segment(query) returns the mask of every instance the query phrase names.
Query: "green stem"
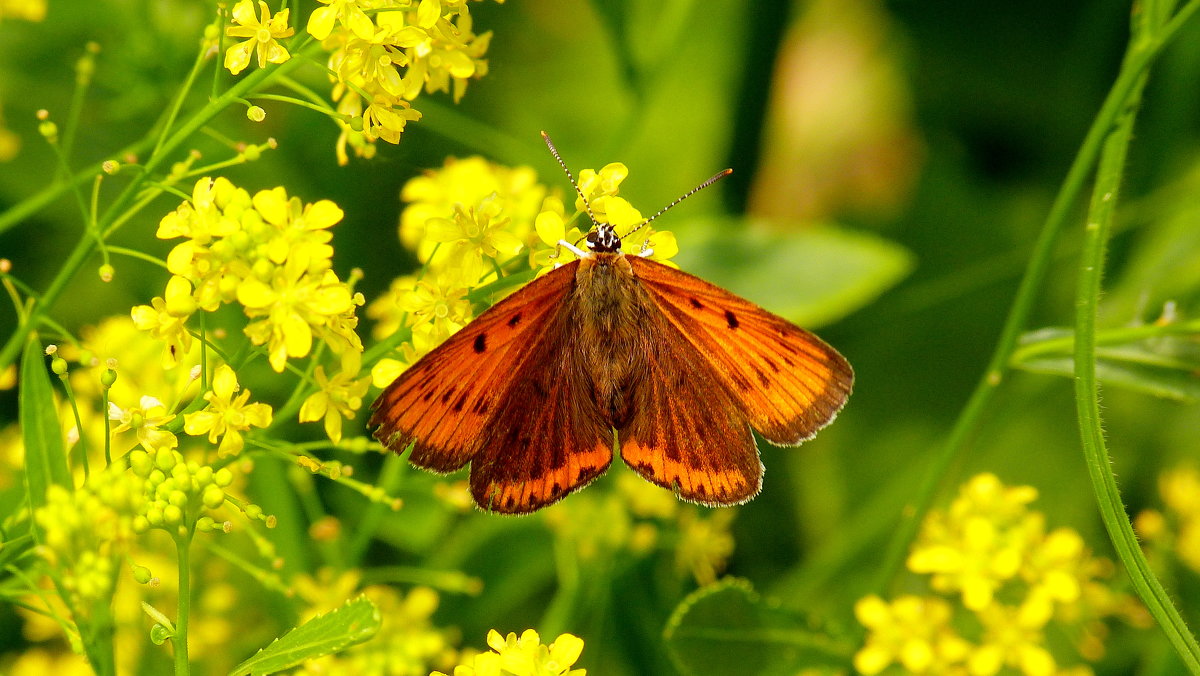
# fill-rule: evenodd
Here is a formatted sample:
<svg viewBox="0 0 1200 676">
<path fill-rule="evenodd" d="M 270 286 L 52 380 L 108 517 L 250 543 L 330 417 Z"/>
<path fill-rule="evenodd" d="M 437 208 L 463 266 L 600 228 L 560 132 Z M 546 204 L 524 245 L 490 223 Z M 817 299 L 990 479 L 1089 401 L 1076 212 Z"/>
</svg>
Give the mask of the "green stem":
<svg viewBox="0 0 1200 676">
<path fill-rule="evenodd" d="M 186 675 L 190 673 L 187 639 L 190 608 L 190 544 L 192 535 L 190 531 L 184 536 L 175 537 L 178 563 L 178 608 L 174 634 L 172 638 L 172 643 L 174 647 L 174 660 L 175 668 L 174 672 L 176 676 Z"/>
<path fill-rule="evenodd" d="M 1047 216 L 1005 321 L 1001 334 L 985 371 L 956 421 L 947 439 L 930 463 L 910 503 L 903 508 L 895 532 L 884 553 L 874 588 L 877 593 L 884 593 L 901 568 L 909 546 L 951 466 L 960 455 L 981 421 L 983 414 L 1010 367 L 1011 356 L 1036 302 L 1052 261 L 1056 243 L 1099 157 L 1105 138 L 1115 125 L 1150 64 L 1185 19 L 1193 14 L 1200 3 L 1193 1 L 1173 18 L 1158 40 L 1137 40 L 1130 43 L 1119 73 L 1088 131 Z"/>
<path fill-rule="evenodd" d="M 109 207 L 99 225 L 99 231 L 107 235 L 111 233 L 111 226 L 121 218 L 126 208 L 137 197 L 146 178 L 194 134 L 222 111 L 261 85 L 270 77 L 282 76 L 301 65 L 304 59 L 293 59 L 273 68 L 257 70 L 234 84 L 223 94 L 213 99 L 189 119 L 173 134 L 163 142 L 145 164 L 144 171 L 131 181 Z M 26 319 L 9 338 L 0 352 L 0 370 L 12 363 L 24 345 L 24 340 L 41 315 L 53 307 L 70 281 L 94 251 L 96 239 L 86 233 L 77 243 L 60 270 L 38 301 L 30 310 Z M 5 223 L 0 219 L 0 229 Z M 313 43 L 317 49 L 320 43 Z"/>
<path fill-rule="evenodd" d="M 1200 674 L 1200 648 L 1166 592 L 1155 576 L 1140 546 L 1120 495 L 1105 442 L 1101 419 L 1096 371 L 1096 323 L 1107 238 L 1110 231 L 1141 90 L 1146 80 L 1144 74 L 1138 81 L 1118 125 L 1108 137 L 1098 170 L 1084 235 L 1084 246 L 1079 266 L 1076 302 L 1074 359 L 1075 367 L 1075 398 L 1085 460 L 1102 519 L 1118 555 L 1125 567 L 1135 589 L 1191 673 Z"/>
</svg>

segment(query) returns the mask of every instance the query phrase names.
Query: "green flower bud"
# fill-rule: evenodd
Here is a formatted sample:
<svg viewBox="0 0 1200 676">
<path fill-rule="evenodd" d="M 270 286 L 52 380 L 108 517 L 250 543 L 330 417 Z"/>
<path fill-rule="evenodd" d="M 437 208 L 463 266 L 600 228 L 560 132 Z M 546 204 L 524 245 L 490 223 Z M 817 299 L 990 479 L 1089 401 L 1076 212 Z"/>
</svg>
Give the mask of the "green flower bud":
<svg viewBox="0 0 1200 676">
<path fill-rule="evenodd" d="M 106 370 L 102 373 L 100 378 L 102 385 L 106 388 L 111 388 L 117 379 L 117 372 L 111 368 Z"/>
<path fill-rule="evenodd" d="M 172 632 L 166 627 L 161 624 L 157 623 L 151 628 L 150 635 L 151 641 L 156 645 L 161 645 L 166 641 L 172 637 Z"/>
<path fill-rule="evenodd" d="M 66 374 L 68 370 L 68 365 L 66 360 L 56 354 L 51 360 L 51 371 L 57 375 L 62 376 Z"/>
<path fill-rule="evenodd" d="M 134 564 L 132 567 L 134 579 L 140 584 L 147 584 L 154 578 L 149 568 L 139 565 Z"/>
<path fill-rule="evenodd" d="M 170 449 L 162 448 L 157 451 L 155 455 L 155 463 L 156 467 L 164 472 L 170 471 L 176 465 L 176 459 L 175 455 Z"/>
<path fill-rule="evenodd" d="M 215 485 L 210 484 L 204 488 L 202 496 L 202 501 L 205 506 L 210 509 L 215 509 L 221 506 L 225 500 L 225 494 L 222 489 Z"/>
<path fill-rule="evenodd" d="M 223 468 L 213 473 L 213 482 L 218 486 L 222 488 L 228 487 L 233 482 L 233 476 L 231 471 L 227 468 Z"/>
<path fill-rule="evenodd" d="M 173 504 L 169 504 L 162 510 L 164 522 L 169 525 L 180 525 L 183 521 L 183 510 L 178 506 Z"/>
</svg>

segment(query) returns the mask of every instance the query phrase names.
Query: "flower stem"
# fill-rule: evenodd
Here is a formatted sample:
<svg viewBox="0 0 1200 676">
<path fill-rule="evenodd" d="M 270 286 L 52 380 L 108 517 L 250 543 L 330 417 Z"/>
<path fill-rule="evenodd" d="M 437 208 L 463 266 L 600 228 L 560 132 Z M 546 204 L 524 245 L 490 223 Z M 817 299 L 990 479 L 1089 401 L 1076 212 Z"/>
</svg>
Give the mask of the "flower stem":
<svg viewBox="0 0 1200 676">
<path fill-rule="evenodd" d="M 187 640 L 190 605 L 190 553 L 191 531 L 187 535 L 175 537 L 178 565 L 178 608 L 174 634 L 172 638 L 174 649 L 175 676 L 180 676 L 190 674 Z"/>
<path fill-rule="evenodd" d="M 1101 421 L 1098 384 L 1096 376 L 1096 323 L 1107 238 L 1111 229 L 1117 197 L 1141 91 L 1146 79 L 1144 75 L 1139 78 L 1121 117 L 1105 143 L 1089 208 L 1084 236 L 1084 246 L 1079 265 L 1076 305 L 1074 354 L 1076 407 L 1084 456 L 1102 519 L 1117 553 L 1125 567 L 1135 589 L 1192 674 L 1200 673 L 1200 647 L 1150 567 L 1141 549 L 1120 495 L 1105 442 Z"/>
<path fill-rule="evenodd" d="M 1095 118 L 1052 204 L 1020 283 L 990 361 L 943 445 L 936 453 L 909 504 L 905 506 L 892 538 L 885 551 L 873 590 L 883 595 L 902 565 L 909 546 L 946 475 L 976 430 L 988 405 L 1011 366 L 1011 357 L 1036 302 L 1052 261 L 1056 243 L 1099 157 L 1105 139 L 1118 120 L 1152 62 L 1178 30 L 1183 21 L 1195 13 L 1200 2 L 1193 0 L 1172 18 L 1155 40 L 1135 39 L 1130 42 L 1119 73 Z"/>
</svg>

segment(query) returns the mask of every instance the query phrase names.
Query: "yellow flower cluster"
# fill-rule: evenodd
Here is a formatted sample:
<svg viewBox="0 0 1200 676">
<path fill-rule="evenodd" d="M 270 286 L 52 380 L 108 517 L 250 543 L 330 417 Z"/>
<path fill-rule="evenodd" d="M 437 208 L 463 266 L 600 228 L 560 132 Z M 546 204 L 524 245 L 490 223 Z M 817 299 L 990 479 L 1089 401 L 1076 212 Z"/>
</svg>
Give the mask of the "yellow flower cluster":
<svg viewBox="0 0 1200 676">
<path fill-rule="evenodd" d="M 396 144 L 407 122 L 419 119 L 421 114 L 409 104 L 423 92 L 453 91 L 455 102 L 462 98 L 469 80 L 487 74 L 486 54 L 492 33 L 475 34 L 467 0 L 320 0 L 323 5 L 310 15 L 306 30 L 331 52 L 328 64 L 334 84 L 332 95 L 338 112 L 352 119 L 344 124 L 337 145 L 338 160 L 344 165 L 348 160 L 347 147 L 360 157 L 372 157 L 376 139 Z"/>
<path fill-rule="evenodd" d="M 586 676 L 586 669 L 570 669 L 581 655 L 584 645 L 582 640 L 572 634 L 562 634 L 549 645 L 543 645 L 537 631 L 528 628 L 518 637 L 514 632 L 504 636 L 494 630 L 488 631 L 487 642 L 492 651 L 478 654 L 466 663 L 456 666 L 452 672 L 453 676 Z M 448 676 L 442 672 L 434 672 L 433 676 Z"/>
<path fill-rule="evenodd" d="M 889 602 L 872 595 L 857 602 L 854 614 L 870 633 L 854 659 L 856 669 L 865 674 L 877 674 L 895 662 L 910 673 L 991 676 L 1007 668 L 1031 676 L 1067 673 L 1047 644 L 1046 632 L 1052 625 L 1074 639 L 1078 657 L 1094 662 L 1104 654 L 1105 618 L 1119 616 L 1138 623 L 1145 621 L 1144 610 L 1129 596 L 1110 587 L 1113 567 L 1109 561 L 1091 555 L 1078 532 L 1065 527 L 1047 532 L 1044 514 L 1028 508 L 1038 495 L 1032 486 L 1005 487 L 995 475 L 986 473 L 970 478 L 947 510 L 930 512 L 906 563 L 912 572 L 931 576 L 928 583 L 937 595 L 905 595 Z M 958 633 L 960 626 L 976 627 L 971 636 Z M 1091 673 L 1084 665 L 1076 665 L 1071 672 Z"/>
<path fill-rule="evenodd" d="M 616 478 L 616 491 L 588 490 L 572 499 L 555 504 L 545 511 L 546 524 L 555 532 L 557 540 L 573 548 L 576 556 L 585 561 L 601 556 L 616 559 L 641 558 L 662 550 L 673 551 L 676 573 L 682 577 L 690 575 L 702 586 L 715 582 L 736 545 L 730 529 L 737 510 L 710 510 L 682 503 L 669 491 L 644 481 L 631 472 L 622 472 Z M 595 523 L 606 524 L 602 529 L 594 528 Z"/>
<path fill-rule="evenodd" d="M 160 528 L 176 536 L 186 537 L 194 526 L 203 533 L 221 529 L 212 514 L 224 505 L 226 500 L 225 490 L 233 481 L 232 473 L 227 469 L 214 471 L 212 467 L 185 460 L 178 452 L 168 449 L 160 449 L 152 454 L 138 449 L 130 453 L 128 459 L 134 476 L 140 479 L 145 499 L 145 509 L 134 518 L 133 525 L 136 532 L 144 532 L 152 528 Z"/>
<path fill-rule="evenodd" d="M 382 360 L 372 369 L 373 384 L 385 387 L 406 367 L 468 323 L 474 315 L 469 293 L 505 277 L 533 270 L 540 275 L 575 258 L 557 243 L 561 240 L 577 243 L 590 226 L 583 201 L 577 198 L 574 212 L 568 215 L 558 191 L 548 190 L 530 167 L 507 168 L 476 156 L 463 159 L 449 158 L 441 168 L 409 180 L 400 195 L 407 204 L 400 217 L 399 238 L 425 265 L 420 277 L 407 276 L 396 279 L 388 292 L 368 305 L 367 315 L 376 321 L 374 335 L 381 340 L 403 327 L 411 329 L 412 339 L 398 348 L 400 358 Z M 622 164 L 612 163 L 597 172 L 587 168 L 580 173 L 580 185 L 597 220 L 617 225 L 618 233 L 626 233 L 644 220 L 639 212 L 616 193 L 629 172 Z M 634 255 L 652 246 L 652 258 L 666 264 L 678 251 L 673 234 L 645 227 L 623 242 L 623 250 Z"/>
<path fill-rule="evenodd" d="M 1160 556 L 1169 552 L 1192 571 L 1200 575 L 1200 471 L 1195 466 L 1185 465 L 1164 472 L 1159 479 L 1159 490 L 1165 510 L 1145 510 L 1138 515 L 1135 526 L 1146 547 Z"/>
<path fill-rule="evenodd" d="M 46 13 L 46 0 L 0 0 L 0 21 L 7 19 L 18 19 L 37 22 L 44 20 Z"/>
<path fill-rule="evenodd" d="M 68 604 L 79 612 L 87 612 L 93 602 L 106 602 L 115 584 L 120 557 L 127 552 L 136 529 L 135 517 L 144 510 L 145 497 L 138 479 L 127 472 L 122 464 L 116 463 L 103 471 L 94 473 L 86 484 L 72 491 L 53 484 L 46 493 L 47 503 L 36 511 L 35 519 L 44 537 L 41 553 L 55 572 L 53 576 Z"/>
<path fill-rule="evenodd" d="M 160 221 L 157 236 L 162 239 L 184 238 L 171 250 L 166 263 L 171 274 L 164 295 L 131 310 L 135 324 L 166 343 L 164 367 L 174 367 L 195 342 L 188 322 L 197 311 L 212 312 L 225 303 L 239 303 L 250 321 L 243 331 L 255 345 L 265 345 L 270 366 L 281 373 L 289 359 L 308 356 L 319 339 L 340 358 L 340 371 L 328 376 L 322 366 L 317 376 L 320 389 L 305 403 L 301 421 L 325 419 L 325 427 L 336 442 L 340 437 L 340 417 L 351 417 L 360 406 L 368 379 L 358 377 L 362 344 L 357 334 L 356 309 L 364 300 L 332 271 L 331 227 L 341 220 L 343 211 L 327 199 L 306 205 L 280 187 L 251 194 L 223 178 L 199 179 L 190 198 Z M 184 428 L 190 434 L 209 432 L 213 441 L 223 435 L 222 454 L 237 453 L 241 448 L 240 430 L 270 424 L 270 410 L 246 405 L 246 393 L 234 400 L 237 384 L 231 371 L 216 379 L 220 388 L 206 395 L 217 418 L 195 415 Z"/>
</svg>

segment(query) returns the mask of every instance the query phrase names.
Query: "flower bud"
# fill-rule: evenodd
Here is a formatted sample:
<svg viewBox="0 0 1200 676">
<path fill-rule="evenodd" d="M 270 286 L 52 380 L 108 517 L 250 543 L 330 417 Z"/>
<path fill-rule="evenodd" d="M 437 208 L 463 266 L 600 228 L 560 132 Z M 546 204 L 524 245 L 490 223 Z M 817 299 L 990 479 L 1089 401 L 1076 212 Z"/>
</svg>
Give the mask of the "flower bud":
<svg viewBox="0 0 1200 676">
<path fill-rule="evenodd" d="M 172 637 L 172 632 L 161 624 L 157 623 L 150 629 L 150 640 L 156 645 L 161 645 L 166 641 Z"/>
</svg>

